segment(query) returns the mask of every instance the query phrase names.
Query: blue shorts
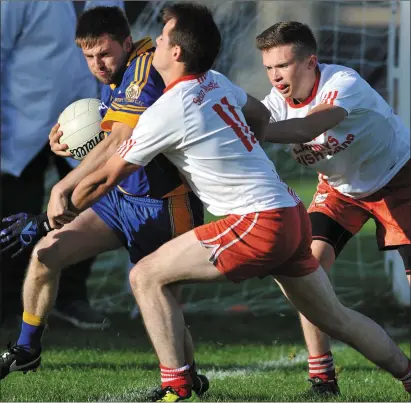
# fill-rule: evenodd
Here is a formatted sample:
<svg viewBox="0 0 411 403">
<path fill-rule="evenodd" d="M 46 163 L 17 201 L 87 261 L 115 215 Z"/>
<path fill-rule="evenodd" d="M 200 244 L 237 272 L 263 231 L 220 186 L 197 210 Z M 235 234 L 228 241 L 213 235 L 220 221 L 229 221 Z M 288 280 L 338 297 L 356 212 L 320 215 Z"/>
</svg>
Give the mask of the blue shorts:
<svg viewBox="0 0 411 403">
<path fill-rule="evenodd" d="M 191 192 L 185 195 L 173 196 L 163 199 L 152 199 L 144 197 L 136 197 L 123 194 L 115 188 L 91 207 L 96 213 L 116 234 L 129 252 L 131 262 L 136 263 L 142 258 L 148 255 L 173 238 L 203 224 L 203 206 L 199 199 Z"/>
</svg>

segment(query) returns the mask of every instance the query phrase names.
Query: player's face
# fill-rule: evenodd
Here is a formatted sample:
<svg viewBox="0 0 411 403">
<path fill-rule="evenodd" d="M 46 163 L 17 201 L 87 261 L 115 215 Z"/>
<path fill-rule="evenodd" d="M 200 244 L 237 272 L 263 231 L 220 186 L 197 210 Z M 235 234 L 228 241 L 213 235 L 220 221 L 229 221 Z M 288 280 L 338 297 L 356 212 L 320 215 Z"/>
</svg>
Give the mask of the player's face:
<svg viewBox="0 0 411 403">
<path fill-rule="evenodd" d="M 170 31 L 174 28 L 176 20 L 172 19 L 167 22 L 163 28 L 162 33 L 157 37 L 156 42 L 157 47 L 156 48 L 153 59 L 153 66 L 160 72 L 164 71 L 168 69 L 175 58 L 175 50 L 176 46 L 170 46 L 170 40 L 169 35 Z"/>
<path fill-rule="evenodd" d="M 285 45 L 272 48 L 268 50 L 262 51 L 262 60 L 271 83 L 280 93 L 285 98 L 304 99 L 308 97 L 314 84 L 312 83 L 313 71 L 317 65 L 317 57 L 314 55 L 300 59 L 296 55 L 292 45 Z"/>
<path fill-rule="evenodd" d="M 104 84 L 110 84 L 114 82 L 118 79 L 118 75 L 122 73 L 127 62 L 129 53 L 132 47 L 132 42 L 131 37 L 127 38 L 123 44 L 122 44 L 106 35 L 103 35 L 96 46 L 89 48 L 81 48 L 85 57 L 91 72 L 98 80 Z"/>
</svg>

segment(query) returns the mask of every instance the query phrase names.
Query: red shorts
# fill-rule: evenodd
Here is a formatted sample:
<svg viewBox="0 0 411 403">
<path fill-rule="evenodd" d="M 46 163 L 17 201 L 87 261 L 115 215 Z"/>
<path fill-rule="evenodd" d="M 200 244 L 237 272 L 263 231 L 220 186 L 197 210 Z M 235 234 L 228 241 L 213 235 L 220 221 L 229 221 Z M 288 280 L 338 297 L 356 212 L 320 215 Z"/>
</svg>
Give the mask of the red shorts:
<svg viewBox="0 0 411 403">
<path fill-rule="evenodd" d="M 255 277 L 280 274 L 292 277 L 300 277 L 309 274 L 317 269 L 319 264 L 312 254 L 311 247 L 311 224 L 303 204 L 299 203 L 296 207 L 274 209 L 267 211 L 242 215 L 230 215 L 223 219 L 195 228 L 195 233 L 202 246 L 214 249 L 209 260 L 231 281 L 238 282 Z"/>
<path fill-rule="evenodd" d="M 392 249 L 398 246 L 411 244 L 411 159 L 404 166 L 387 185 L 375 193 L 363 199 L 353 199 L 343 195 L 334 189 L 326 182 L 320 182 L 308 211 L 310 213 L 317 212 L 322 213 L 334 220 L 353 235 L 359 231 L 369 218 L 373 218 L 376 223 L 376 233 L 379 250 Z"/>
</svg>

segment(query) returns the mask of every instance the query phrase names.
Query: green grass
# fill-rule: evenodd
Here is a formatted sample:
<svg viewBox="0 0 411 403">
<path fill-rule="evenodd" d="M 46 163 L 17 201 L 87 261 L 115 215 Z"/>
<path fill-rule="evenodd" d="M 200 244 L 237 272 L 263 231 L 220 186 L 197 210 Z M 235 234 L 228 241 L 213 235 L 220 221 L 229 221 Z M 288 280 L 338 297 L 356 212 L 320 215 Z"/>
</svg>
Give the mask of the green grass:
<svg viewBox="0 0 411 403">
<path fill-rule="evenodd" d="M 52 322 L 44 338 L 43 365 L 39 371 L 25 375 L 15 372 L 0 383 L 0 401 L 144 401 L 150 389 L 159 385 L 158 363 L 147 340 L 139 318 L 132 322 L 122 317 L 115 316 L 113 329 L 105 331 L 86 332 L 69 328 L 59 322 Z M 212 387 L 202 401 L 319 401 L 306 393 L 308 389 L 306 369 L 306 355 L 295 314 L 285 316 L 257 317 L 250 315 L 232 315 L 228 317 L 188 316 L 187 321 L 193 334 L 197 352 L 196 357 L 202 371 L 210 377 Z M 334 353 L 339 374 L 342 397 L 330 400 L 341 401 L 405 401 L 408 397 L 401 385 L 388 374 L 378 369 L 353 350 L 338 343 L 334 343 Z M 10 337 L 16 329 L 3 329 L 1 338 Z M 404 341 L 400 346 L 409 354 L 409 345 Z"/>
</svg>

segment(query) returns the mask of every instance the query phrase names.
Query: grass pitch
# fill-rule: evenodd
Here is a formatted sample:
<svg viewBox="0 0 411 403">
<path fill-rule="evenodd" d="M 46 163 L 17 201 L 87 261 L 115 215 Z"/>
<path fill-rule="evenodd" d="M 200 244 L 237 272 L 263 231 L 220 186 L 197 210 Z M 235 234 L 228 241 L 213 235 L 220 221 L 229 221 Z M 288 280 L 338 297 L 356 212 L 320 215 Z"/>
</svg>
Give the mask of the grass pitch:
<svg viewBox="0 0 411 403">
<path fill-rule="evenodd" d="M 44 339 L 45 350 L 41 369 L 35 373 L 13 373 L 0 383 L 0 401 L 127 401 L 146 401 L 150 390 L 159 385 L 159 375 L 158 364 L 139 318 L 130 321 L 124 317 L 115 316 L 112 328 L 108 330 L 86 332 L 71 328 L 58 321 L 51 321 Z M 190 326 L 196 346 L 196 356 L 201 372 L 210 377 L 211 387 L 202 401 L 318 401 L 319 399 L 308 394 L 306 354 L 295 313 L 291 311 L 289 315 L 269 315 L 262 317 L 241 314 L 216 317 L 188 315 L 187 322 Z M 409 396 L 402 390 L 402 385 L 388 374 L 376 368 L 354 350 L 339 343 L 333 343 L 335 360 L 339 376 L 342 396 L 328 401 L 409 401 Z M 2 329 L 1 339 L 3 346 L 5 338 L 15 338 L 15 329 Z M 409 343 L 403 339 L 401 346 L 405 352 L 410 353 Z"/>
</svg>

